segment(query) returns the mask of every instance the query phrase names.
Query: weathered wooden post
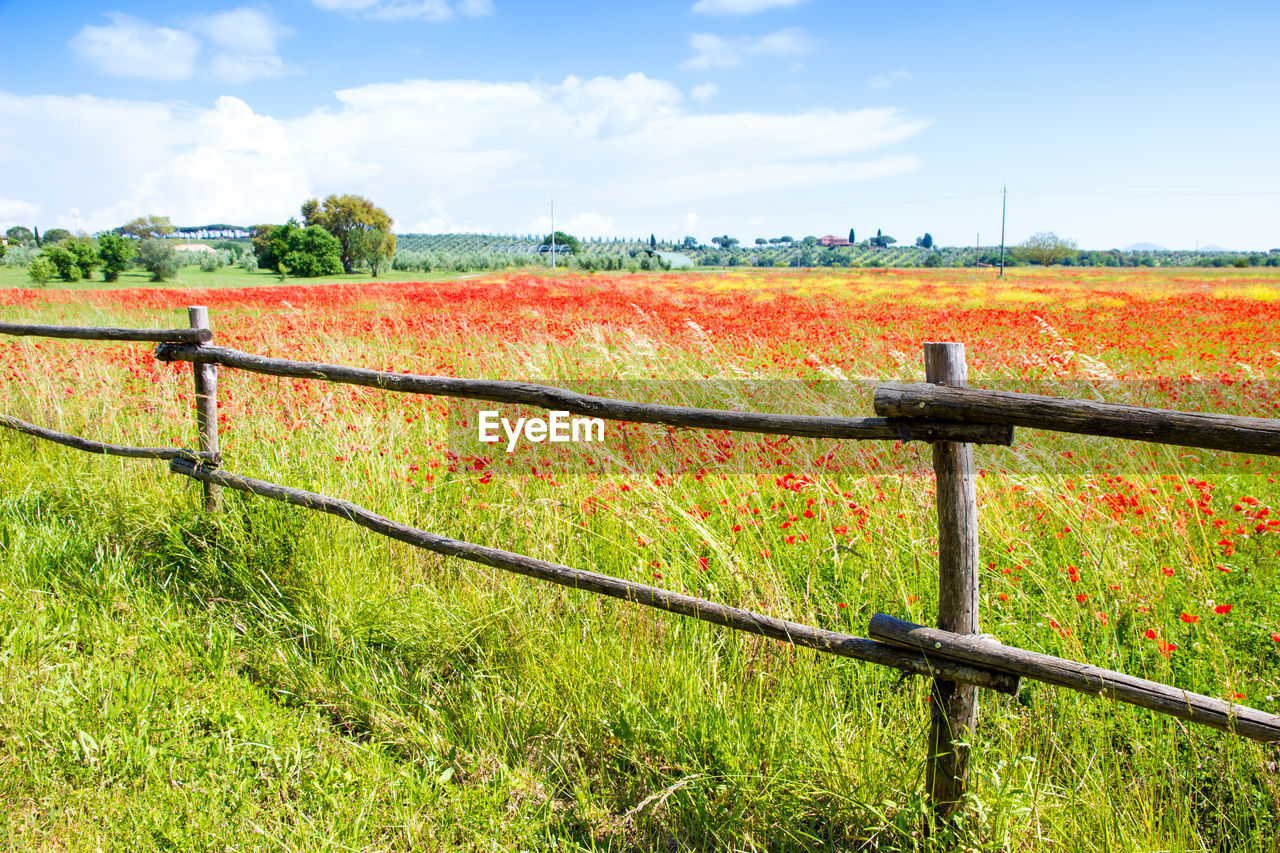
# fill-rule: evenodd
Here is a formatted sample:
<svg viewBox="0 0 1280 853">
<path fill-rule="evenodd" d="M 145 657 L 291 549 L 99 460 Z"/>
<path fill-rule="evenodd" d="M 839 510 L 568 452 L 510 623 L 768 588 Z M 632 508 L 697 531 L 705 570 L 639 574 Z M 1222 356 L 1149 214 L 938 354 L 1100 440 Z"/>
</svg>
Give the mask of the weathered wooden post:
<svg viewBox="0 0 1280 853">
<path fill-rule="evenodd" d="M 931 445 L 936 476 L 939 556 L 939 585 L 938 628 L 960 634 L 978 634 L 978 583 L 979 563 L 975 468 L 972 444 L 937 440 Z M 968 768 L 969 744 L 977 719 L 977 690 L 974 686 L 935 678 L 931 695 L 931 720 L 925 778 L 936 825 L 947 820 L 963 804 Z M 963 343 L 924 343 L 926 378 L 929 383 L 960 387 L 967 386 L 967 368 Z"/>
<path fill-rule="evenodd" d="M 196 413 L 199 436 L 200 450 L 212 454 L 212 466 L 217 467 L 221 462 L 218 426 L 217 397 L 217 365 L 192 362 L 196 400 Z M 206 512 L 213 513 L 221 510 L 221 486 L 206 482 L 203 485 Z M 188 306 L 190 328 L 210 330 L 207 307 L 203 306 Z"/>
</svg>

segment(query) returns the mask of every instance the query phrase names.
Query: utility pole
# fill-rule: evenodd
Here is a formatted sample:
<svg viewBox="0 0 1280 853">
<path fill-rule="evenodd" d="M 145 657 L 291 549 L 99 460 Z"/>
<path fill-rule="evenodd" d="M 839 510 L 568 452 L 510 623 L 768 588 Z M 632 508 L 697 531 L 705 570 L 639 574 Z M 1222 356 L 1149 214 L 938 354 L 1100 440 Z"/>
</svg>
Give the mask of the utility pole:
<svg viewBox="0 0 1280 853">
<path fill-rule="evenodd" d="M 1005 224 L 1007 204 L 1007 185 L 1002 185 L 1002 216 L 1001 239 L 1000 268 L 1000 278 L 1004 278 L 1005 260 Z"/>
</svg>

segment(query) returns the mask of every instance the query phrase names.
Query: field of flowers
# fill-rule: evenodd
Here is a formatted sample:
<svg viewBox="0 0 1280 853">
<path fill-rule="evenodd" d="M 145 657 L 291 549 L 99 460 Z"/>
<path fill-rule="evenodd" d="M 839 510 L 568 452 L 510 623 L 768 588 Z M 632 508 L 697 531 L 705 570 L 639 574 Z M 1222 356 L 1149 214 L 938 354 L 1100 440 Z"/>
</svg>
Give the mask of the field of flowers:
<svg viewBox="0 0 1280 853">
<path fill-rule="evenodd" d="M 236 494 L 219 520 L 201 515 L 198 485 L 167 475 L 162 464 L 100 459 L 7 433 L 0 436 L 0 797 L 13 805 L 0 826 L 20 848 L 547 849 L 921 849 L 927 686 L 919 680 L 413 551 L 335 520 Z M 208 305 L 217 343 L 254 353 L 424 374 L 536 381 L 642 401 L 815 414 L 869 415 L 875 382 L 923 379 L 922 342 L 965 342 L 972 385 L 1280 418 L 1280 278 L 1266 270 L 1012 270 L 1002 282 L 991 271 L 910 269 L 606 276 L 509 274 L 446 281 L 185 290 L 0 290 L 2 321 L 166 327 L 185 325 L 185 305 Z M 929 447 L 911 443 L 849 443 L 609 425 L 602 445 L 505 449 L 474 440 L 480 410 L 513 408 L 222 371 L 219 417 L 226 470 L 341 497 L 417 527 L 862 636 L 873 612 L 933 621 L 937 546 Z M 1012 448 L 978 447 L 983 629 L 1009 644 L 1082 660 L 1280 713 L 1280 464 L 1274 459 L 1019 430 Z M 1274 850 L 1280 789 L 1277 750 L 1123 706 L 1029 683 L 1017 698 L 984 694 L 972 762 L 971 807 L 946 842 L 967 849 Z M 195 446 L 189 365 L 157 363 L 148 347 L 29 339 L 0 339 L 0 413 L 119 444 Z"/>
</svg>

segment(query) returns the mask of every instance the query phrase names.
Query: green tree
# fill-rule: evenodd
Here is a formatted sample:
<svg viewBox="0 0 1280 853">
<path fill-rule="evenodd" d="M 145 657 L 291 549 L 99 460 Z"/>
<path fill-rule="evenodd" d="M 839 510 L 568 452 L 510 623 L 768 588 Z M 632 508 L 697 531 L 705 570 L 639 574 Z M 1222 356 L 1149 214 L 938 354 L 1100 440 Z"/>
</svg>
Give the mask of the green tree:
<svg viewBox="0 0 1280 853">
<path fill-rule="evenodd" d="M 343 271 L 340 240 L 318 224 L 304 228 L 292 228 L 287 235 L 287 250 L 282 259 L 282 264 L 289 274 L 298 277 L 315 277 L 327 275 L 335 275 Z"/>
<path fill-rule="evenodd" d="M 567 246 L 569 253 L 575 254 L 579 251 L 580 245 L 579 241 L 573 236 L 561 231 L 555 231 L 553 235 L 547 235 L 542 241 L 541 246 L 548 246 L 552 245 L 552 238 L 554 235 L 554 246 Z"/>
<path fill-rule="evenodd" d="M 38 286 L 44 286 L 56 274 L 56 270 L 52 263 L 42 254 L 36 256 L 31 262 L 28 268 L 28 275 L 31 281 Z"/>
<path fill-rule="evenodd" d="M 765 238 L 761 237 L 757 237 L 755 240 L 755 244 L 759 246 L 763 246 L 768 245 L 769 241 Z"/>
<path fill-rule="evenodd" d="M 43 236 L 43 242 L 47 245 L 56 245 L 71 238 L 72 234 L 67 229 L 59 228 L 47 230 Z"/>
<path fill-rule="evenodd" d="M 24 226 L 17 225 L 9 228 L 6 232 L 6 239 L 10 245 L 19 246 L 23 246 L 34 245 L 35 242 L 32 230 Z"/>
<path fill-rule="evenodd" d="M 1075 258 L 1078 252 L 1075 241 L 1058 237 L 1054 232 L 1037 232 L 1014 249 L 1016 256 L 1030 263 L 1047 266 L 1061 263 Z"/>
<path fill-rule="evenodd" d="M 69 249 L 59 246 L 51 246 L 43 250 L 42 256 L 53 268 L 59 277 L 68 282 L 80 281 L 84 276 L 76 263 L 76 258 Z"/>
<path fill-rule="evenodd" d="M 167 216 L 160 216 L 150 215 L 136 218 L 115 230 L 120 234 L 140 240 L 151 238 L 162 238 L 174 232 L 174 227 Z"/>
<path fill-rule="evenodd" d="M 377 277 L 382 262 L 390 262 L 395 255 L 396 239 L 395 235 L 389 234 L 377 229 L 370 229 L 354 232 L 354 255 L 357 262 L 369 264 L 373 277 Z"/>
<path fill-rule="evenodd" d="M 926 232 L 922 237 L 917 238 L 915 246 L 927 249 L 932 249 L 934 245 L 933 239 L 930 233 Z"/>
<path fill-rule="evenodd" d="M 163 281 L 176 275 L 179 269 L 180 265 L 176 250 L 170 245 L 166 245 L 162 240 L 155 237 L 145 237 L 138 242 L 137 251 L 140 266 L 151 273 L 152 281 Z"/>
<path fill-rule="evenodd" d="M 83 278 L 90 278 L 94 270 L 101 265 L 101 260 L 93 243 L 87 236 L 80 236 L 63 241 L 62 246 L 72 252 Z"/>
<path fill-rule="evenodd" d="M 655 250 L 657 249 L 657 243 L 655 235 L 652 232 L 649 241 L 650 249 Z"/>
<path fill-rule="evenodd" d="M 112 231 L 107 231 L 97 235 L 98 248 L 98 255 L 101 260 L 105 281 L 110 282 L 117 281 L 121 272 L 128 268 L 136 250 L 134 242 Z"/>
<path fill-rule="evenodd" d="M 855 233 L 854 228 L 850 228 L 848 238 L 848 242 L 852 244 L 856 242 Z"/>
<path fill-rule="evenodd" d="M 100 260 L 90 241 L 82 238 L 63 240 L 59 245 L 50 246 L 44 250 L 44 254 L 62 279 L 71 282 L 79 281 L 92 275 L 93 270 L 100 264 Z"/>
<path fill-rule="evenodd" d="M 685 236 L 681 243 L 681 248 L 688 250 L 698 249 L 698 243 L 695 237 L 691 236 Z"/>
<path fill-rule="evenodd" d="M 713 237 L 711 242 L 724 249 L 728 249 L 738 244 L 739 240 L 736 238 L 729 237 L 728 235 L 721 235 L 723 236 Z"/>
<path fill-rule="evenodd" d="M 891 244 L 897 242 L 895 238 L 882 234 L 881 230 L 877 229 L 876 237 L 872 238 L 868 241 L 871 246 L 879 248 L 886 248 Z"/>
<path fill-rule="evenodd" d="M 358 231 L 377 230 L 389 235 L 392 229 L 393 221 L 387 212 L 362 196 L 346 194 L 341 196 L 329 195 L 322 204 L 316 198 L 304 202 L 301 208 L 303 223 L 306 227 L 319 226 L 339 240 L 342 270 L 350 274 L 359 260 L 356 256 L 357 245 L 364 242 Z"/>
<path fill-rule="evenodd" d="M 251 241 L 253 253 L 256 258 L 258 268 L 280 272 L 280 265 L 287 248 L 287 230 L 298 227 L 296 220 L 291 219 L 284 225 L 259 224 L 251 227 Z M 281 233 L 276 233 L 281 229 L 286 229 Z"/>
</svg>

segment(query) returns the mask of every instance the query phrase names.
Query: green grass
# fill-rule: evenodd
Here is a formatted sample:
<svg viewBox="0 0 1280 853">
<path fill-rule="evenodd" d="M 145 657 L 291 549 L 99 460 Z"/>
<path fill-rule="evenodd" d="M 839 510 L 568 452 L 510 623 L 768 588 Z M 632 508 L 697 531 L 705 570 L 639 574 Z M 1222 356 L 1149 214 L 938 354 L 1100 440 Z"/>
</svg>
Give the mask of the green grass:
<svg viewBox="0 0 1280 853">
<path fill-rule="evenodd" d="M 930 843 L 921 837 L 926 685 L 919 679 L 429 555 L 335 519 L 229 492 L 222 517 L 203 516 L 199 488 L 153 463 L 96 458 L 6 432 L 0 435 L 0 818 L 0 836 L 14 850 L 825 850 L 1275 850 L 1277 802 L 1276 750 L 1145 712 L 1032 683 L 1017 697 L 982 695 L 969 809 L 955 833 Z M 544 479 L 498 469 L 490 484 L 465 466 L 429 468 L 442 435 L 425 404 L 363 390 L 306 386 L 224 372 L 224 450 L 232 471 L 345 497 L 405 523 L 567 564 L 652 583 L 658 562 L 664 586 L 859 635 L 875 611 L 930 621 L 934 524 L 927 449 L 871 449 L 834 471 L 816 464 L 831 444 L 787 443 L 787 466 L 762 469 L 756 456 L 650 487 L 651 476 L 624 477 L 634 488 L 588 474 Z M 1175 451 L 1039 434 L 1010 449 L 979 448 L 982 553 L 1003 567 L 1026 558 L 1021 587 L 995 571 L 985 577 L 984 620 L 1004 641 L 1218 694 L 1233 678 L 1260 708 L 1280 692 L 1280 669 L 1264 627 L 1280 562 L 1261 547 L 1241 553 L 1229 581 L 1239 620 L 1205 634 L 1204 649 L 1167 660 L 1137 637 L 1134 609 L 1104 582 L 1122 578 L 1176 628 L 1178 610 L 1219 590 L 1212 548 L 1196 525 L 1144 538 L 1060 495 L 1093 473 L 1080 459 L 1106 460 L 1111 474 L 1168 473 L 1159 500 L 1180 501 L 1170 487 L 1204 471 Z M 147 445 L 174 436 L 192 444 L 188 369 L 154 369 L 147 348 L 23 341 L 5 350 L 5 412 L 75 432 Z M 510 361 L 550 380 L 569 379 L 594 353 L 625 372 L 658 357 L 672 376 L 708 376 L 718 354 L 596 352 L 591 338 L 564 345 L 508 343 Z M 809 497 L 835 494 L 868 510 L 871 537 L 837 541 L 816 521 L 812 542 L 789 546 L 779 522 L 804 512 Z M 402 350 L 400 339 L 324 328 L 309 342 L 342 362 L 365 363 Z M 1213 471 L 1220 495 L 1252 494 L 1276 506 L 1280 490 L 1253 468 Z M 157 311 L 82 305 L 84 322 L 156 325 Z M 738 536 L 730 530 L 737 503 L 759 509 L 765 526 Z M 793 493 L 773 478 L 793 469 L 809 472 L 813 485 Z M 1082 586 L 1063 579 L 1064 564 L 1082 566 Z M 410 461 L 436 479 L 405 481 Z M 237 319 L 228 307 L 218 326 L 234 335 Z M 1068 637 L 1048 630 L 1050 618 L 1074 630 Z M 1095 607 L 1113 614 L 1107 627 L 1091 617 Z M 1168 586 L 1154 565 L 1178 569 Z"/>
</svg>

